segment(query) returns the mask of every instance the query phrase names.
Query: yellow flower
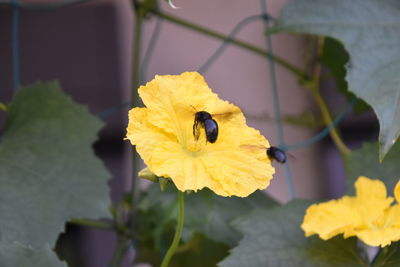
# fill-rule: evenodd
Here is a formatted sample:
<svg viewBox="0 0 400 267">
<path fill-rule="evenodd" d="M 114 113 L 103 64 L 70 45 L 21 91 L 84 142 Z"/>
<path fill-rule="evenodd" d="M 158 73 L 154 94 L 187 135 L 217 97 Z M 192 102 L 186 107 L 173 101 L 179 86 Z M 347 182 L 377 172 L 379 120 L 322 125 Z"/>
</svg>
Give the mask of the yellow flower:
<svg viewBox="0 0 400 267">
<path fill-rule="evenodd" d="M 318 234 L 320 238 L 327 240 L 338 234 L 344 234 L 344 238 L 356 236 L 365 243 L 371 246 L 379 246 L 383 247 L 388 245 L 392 242 L 400 240 L 400 180 L 396 185 L 394 194 L 397 204 L 391 205 L 394 199 L 387 196 L 385 185 L 379 180 L 373 180 L 360 175 L 355 184 L 356 192 L 356 197 L 345 196 L 339 199 L 313 205 L 308 208 L 301 227 L 307 236 Z"/>
<path fill-rule="evenodd" d="M 187 72 L 180 75 L 170 75 L 156 76 L 154 80 L 139 88 L 139 94 L 146 107 L 142 108 L 133 108 L 129 113 L 129 122 L 127 130 L 127 136 L 151 171 L 161 177 L 169 177 L 180 191 L 192 190 L 196 191 L 208 187 L 217 194 L 224 196 L 230 196 L 234 195 L 244 197 L 258 189 L 265 189 L 269 184 L 274 170 L 264 150 L 252 150 L 240 148 L 244 144 L 251 144 L 269 147 L 268 141 L 256 130 L 247 126 L 243 115 L 239 108 L 218 98 L 210 89 L 200 74 L 196 72 Z M 200 136 L 196 141 L 193 135 L 194 116 L 197 111 L 208 111 L 218 123 L 219 131 L 218 137 L 215 143 L 207 142 L 204 129 L 200 129 Z"/>
</svg>

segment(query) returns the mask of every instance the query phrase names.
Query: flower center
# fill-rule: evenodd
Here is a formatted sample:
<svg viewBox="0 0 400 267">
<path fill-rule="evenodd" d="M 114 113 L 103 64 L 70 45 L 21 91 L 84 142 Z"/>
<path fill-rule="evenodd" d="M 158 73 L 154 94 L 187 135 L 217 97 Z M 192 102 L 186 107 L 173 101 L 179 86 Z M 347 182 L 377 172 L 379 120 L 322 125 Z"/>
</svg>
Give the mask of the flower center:
<svg viewBox="0 0 400 267">
<path fill-rule="evenodd" d="M 197 152 L 201 152 L 203 149 L 205 145 L 204 139 L 203 138 L 199 138 L 199 140 L 196 140 L 192 139 L 188 140 L 186 148 L 187 148 L 188 152 L 196 153 Z"/>
<path fill-rule="evenodd" d="M 378 218 L 377 218 L 374 220 L 373 220 L 371 224 L 373 225 L 373 228 L 380 228 L 384 227 L 385 221 L 384 217 L 383 216 Z"/>
<path fill-rule="evenodd" d="M 203 128 L 198 129 L 198 135 L 195 136 L 193 133 L 193 122 L 189 121 L 185 127 L 182 127 L 186 130 L 185 131 L 181 131 L 181 134 L 179 139 L 178 140 L 186 154 L 191 157 L 196 157 L 203 153 L 204 152 L 207 141 L 205 132 Z"/>
</svg>

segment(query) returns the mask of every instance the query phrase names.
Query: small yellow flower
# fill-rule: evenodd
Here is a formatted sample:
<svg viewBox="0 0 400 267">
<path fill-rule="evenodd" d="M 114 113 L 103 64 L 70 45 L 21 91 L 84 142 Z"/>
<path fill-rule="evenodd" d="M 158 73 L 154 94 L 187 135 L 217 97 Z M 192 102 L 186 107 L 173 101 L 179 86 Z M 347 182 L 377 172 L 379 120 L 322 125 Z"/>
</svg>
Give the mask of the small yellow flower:
<svg viewBox="0 0 400 267">
<path fill-rule="evenodd" d="M 269 147 L 268 141 L 256 130 L 247 126 L 243 115 L 239 108 L 218 98 L 210 89 L 200 74 L 196 72 L 187 72 L 180 75 L 170 75 L 156 76 L 154 80 L 139 88 L 139 94 L 145 104 L 146 108 L 133 108 L 129 113 L 129 122 L 127 130 L 127 136 L 151 171 L 161 177 L 170 177 L 180 191 L 192 190 L 196 191 L 206 187 L 223 196 L 230 196 L 234 195 L 244 197 L 259 189 L 263 189 L 268 186 L 274 172 L 269 159 L 263 150 L 252 151 L 241 148 L 242 144 L 252 144 Z M 197 111 L 206 111 L 212 114 L 221 114 L 225 116 L 213 116 L 219 127 L 218 140 L 214 143 L 207 142 L 204 129 L 200 129 L 200 137 L 196 140 L 193 135 L 194 116 Z"/>
<path fill-rule="evenodd" d="M 397 204 L 391 205 L 394 199 L 387 196 L 385 185 L 379 180 L 373 180 L 360 175 L 355 184 L 356 192 L 356 197 L 345 196 L 339 199 L 313 205 L 308 208 L 301 227 L 307 236 L 318 234 L 320 238 L 327 240 L 338 234 L 344 234 L 344 238 L 356 236 L 365 243 L 371 246 L 379 246 L 383 247 L 391 244 L 391 242 L 400 240 L 400 180 L 397 184 L 394 193 Z"/>
</svg>

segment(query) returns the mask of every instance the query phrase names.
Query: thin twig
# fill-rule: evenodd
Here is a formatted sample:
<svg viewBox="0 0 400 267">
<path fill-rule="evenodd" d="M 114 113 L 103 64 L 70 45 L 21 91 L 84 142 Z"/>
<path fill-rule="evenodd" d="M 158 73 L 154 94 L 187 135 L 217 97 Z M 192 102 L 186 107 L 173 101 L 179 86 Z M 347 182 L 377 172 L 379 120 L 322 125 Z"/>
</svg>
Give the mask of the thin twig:
<svg viewBox="0 0 400 267">
<path fill-rule="evenodd" d="M 320 110 L 323 118 L 327 126 L 332 124 L 332 117 L 330 113 L 329 109 L 326 103 L 322 97 L 319 90 L 320 84 L 320 79 L 322 66 L 320 62 L 316 62 L 314 69 L 312 82 L 308 84 L 308 89 L 309 88 Z M 335 127 L 330 128 L 330 135 L 335 144 L 339 150 L 343 155 L 350 155 L 351 151 L 344 143 L 337 131 Z M 317 57 L 318 59 L 322 56 L 324 44 L 324 37 L 317 37 Z"/>
</svg>

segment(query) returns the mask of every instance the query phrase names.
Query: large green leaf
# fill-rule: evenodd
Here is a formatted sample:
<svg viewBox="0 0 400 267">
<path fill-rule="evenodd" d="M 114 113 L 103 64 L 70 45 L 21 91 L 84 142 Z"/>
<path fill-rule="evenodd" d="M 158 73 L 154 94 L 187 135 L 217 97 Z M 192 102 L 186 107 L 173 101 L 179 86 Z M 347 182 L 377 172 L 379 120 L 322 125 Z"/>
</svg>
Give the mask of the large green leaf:
<svg viewBox="0 0 400 267">
<path fill-rule="evenodd" d="M 202 190 L 201 192 L 189 195 L 187 198 L 186 221 L 187 226 L 197 231 L 204 233 L 210 238 L 216 241 L 223 242 L 231 246 L 236 244 L 240 240 L 241 236 L 231 225 L 230 222 L 238 217 L 248 213 L 255 208 L 268 209 L 277 204 L 265 195 L 265 193 L 258 191 L 245 198 L 233 197 L 221 197 L 209 190 Z"/>
<path fill-rule="evenodd" d="M 346 169 L 350 184 L 348 188 L 351 195 L 354 193 L 354 189 L 353 185 L 356 179 L 360 176 L 365 176 L 374 179 L 380 179 L 386 184 L 389 194 L 393 196 L 393 191 L 396 184 L 399 181 L 400 167 L 399 161 L 400 157 L 400 142 L 397 142 L 381 163 L 379 160 L 378 155 L 378 143 L 366 143 L 359 149 L 353 151 L 346 159 Z"/>
<path fill-rule="evenodd" d="M 283 9 L 277 26 L 279 30 L 293 32 L 313 34 L 328 36 L 338 39 L 343 43 L 350 56 L 350 61 L 347 66 L 347 78 L 349 89 L 372 106 L 376 113 L 380 123 L 380 154 L 381 160 L 400 135 L 400 77 L 399 73 L 400 67 L 400 1 L 394 0 L 291 0 Z"/>
<path fill-rule="evenodd" d="M 234 245 L 240 240 L 241 236 L 230 224 L 232 220 L 244 214 L 248 213 L 253 209 L 267 209 L 278 204 L 262 192 L 258 191 L 246 198 L 232 197 L 220 197 L 208 189 L 204 189 L 195 193 L 185 195 L 185 221 L 184 226 L 186 238 L 190 238 L 193 232 L 197 232 L 202 233 L 212 240 L 230 245 Z M 159 186 L 156 184 L 147 189 L 146 195 L 142 198 L 139 208 L 147 215 L 146 222 L 147 230 L 155 232 L 157 234 L 161 233 L 163 227 L 167 224 L 176 219 L 176 208 L 177 200 L 176 201 L 177 190 L 171 185 L 167 190 L 160 192 Z M 145 231 L 144 228 L 141 232 Z"/>
<path fill-rule="evenodd" d="M 349 55 L 341 44 L 341 43 L 332 38 L 325 38 L 324 44 L 321 57 L 318 60 L 326 66 L 327 66 L 331 75 L 335 78 L 336 82 L 336 86 L 339 91 L 343 93 L 347 93 L 347 83 L 345 79 L 346 74 L 346 70 L 345 65 L 349 60 Z"/>
<path fill-rule="evenodd" d="M 349 93 L 346 78 L 346 67 L 345 69 L 346 64 L 349 60 L 349 56 L 341 43 L 336 40 L 332 38 L 325 38 L 323 52 L 319 60 L 322 63 L 328 68 L 330 75 L 334 78 L 338 92 L 342 93 L 350 102 L 356 96 L 350 92 Z M 354 108 L 353 108 L 355 112 L 360 113 L 365 111 L 370 110 L 370 106 L 360 99 L 358 98 Z"/>
<path fill-rule="evenodd" d="M 306 208 L 312 203 L 304 201 L 296 200 L 284 206 L 273 208 L 269 210 L 261 210 L 253 212 L 250 216 L 243 217 L 235 221 L 234 224 L 244 236 L 237 247 L 231 251 L 231 255 L 219 264 L 219 266 L 227 267 L 244 266 L 250 267 L 267 266 L 292 266 L 305 267 L 322 266 L 327 267 L 332 266 L 369 266 L 358 254 L 355 238 L 344 239 L 340 236 L 327 241 L 323 241 L 317 237 L 306 238 L 300 227 Z"/>
<path fill-rule="evenodd" d="M 109 203 L 109 192 L 106 182 L 110 175 L 105 169 L 101 161 L 94 155 L 91 145 L 96 140 L 98 131 L 102 127 L 102 123 L 88 112 L 86 107 L 76 104 L 60 90 L 58 83 L 54 82 L 47 83 L 37 83 L 27 88 L 21 89 L 17 94 L 9 107 L 9 113 L 5 132 L 2 137 L 0 145 L 0 229 L 1 241 L 5 244 L 16 241 L 34 248 L 41 247 L 46 244 L 53 247 L 59 233 L 64 230 L 64 223 L 72 218 L 95 218 L 107 216 Z"/>
<path fill-rule="evenodd" d="M 47 246 L 41 246 L 38 250 L 31 247 L 25 246 L 19 243 L 14 242 L 6 245 L 7 244 L 0 243 L 0 266 L 3 267 L 64 267 L 68 266 L 64 263 L 59 261 L 55 253 Z"/>
</svg>

